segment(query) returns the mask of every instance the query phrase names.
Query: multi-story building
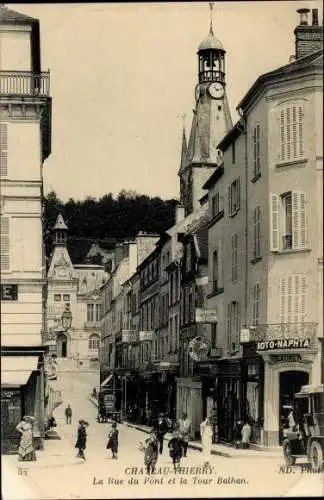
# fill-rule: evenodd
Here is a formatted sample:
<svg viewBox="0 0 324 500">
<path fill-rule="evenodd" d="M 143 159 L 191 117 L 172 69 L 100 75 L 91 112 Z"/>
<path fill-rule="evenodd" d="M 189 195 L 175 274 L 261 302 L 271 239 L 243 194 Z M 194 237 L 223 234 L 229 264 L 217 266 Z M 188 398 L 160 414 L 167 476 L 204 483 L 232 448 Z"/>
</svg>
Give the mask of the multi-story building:
<svg viewBox="0 0 324 500">
<path fill-rule="evenodd" d="M 140 288 L 140 277 L 135 270 L 153 249 L 158 239 L 158 235 L 140 232 L 134 241 L 125 242 L 116 246 L 115 253 L 115 266 L 108 280 L 101 288 L 100 292 L 103 303 L 103 310 L 101 320 L 101 349 L 100 380 L 102 385 L 113 384 L 115 390 L 117 410 L 125 414 L 134 401 L 145 399 L 145 392 L 142 388 L 144 384 L 137 380 L 137 372 L 134 366 L 139 367 L 140 361 L 143 356 L 148 356 L 149 352 L 148 344 L 152 341 L 144 342 L 147 350 L 143 349 L 143 345 L 139 343 L 140 310 L 139 294 Z M 130 392 L 134 386 L 138 387 L 138 398 L 131 397 L 135 394 Z M 144 405 L 138 404 L 139 409 Z"/>
<path fill-rule="evenodd" d="M 46 327 L 49 335 L 53 338 L 53 353 L 57 356 L 58 362 L 61 368 L 99 369 L 100 324 L 102 305 L 102 299 L 99 290 L 108 277 L 103 266 L 92 264 L 72 264 L 67 248 L 67 235 L 68 229 L 61 215 L 58 215 L 56 223 L 53 229 L 54 241 L 54 248 L 50 259 L 47 277 L 47 296 L 46 309 L 47 323 Z M 72 314 L 72 325 L 65 331 L 62 324 L 62 314 L 67 308 Z"/>
<path fill-rule="evenodd" d="M 313 20 L 310 26 L 307 19 L 308 10 L 301 9 L 301 21 L 295 31 L 296 54 L 287 65 L 260 76 L 237 105 L 241 118 L 217 146 L 223 151 L 224 167 L 216 170 L 204 187 L 209 190 L 209 202 L 212 218 L 209 224 L 209 278 L 210 294 L 207 307 L 217 309 L 217 320 L 215 346 L 220 350 L 214 363 L 208 362 L 209 370 L 214 371 L 215 400 L 218 404 L 219 437 L 230 441 L 235 421 L 240 418 L 249 418 L 252 423 L 252 440 L 267 445 L 277 445 L 282 439 L 282 420 L 286 406 L 292 403 L 294 394 L 305 383 L 317 384 L 321 382 L 321 361 L 323 357 L 323 249 L 322 242 L 323 203 L 322 97 L 323 93 L 323 26 L 318 26 L 317 9 L 313 9 Z"/>
<path fill-rule="evenodd" d="M 49 72 L 41 72 L 40 41 L 40 28 L 38 20 L 11 10 L 0 4 L 0 142 L 1 212 L 1 391 L 2 453 L 17 451 L 19 440 L 15 427 L 23 416 L 27 414 L 35 417 L 34 432 L 37 446 L 42 448 L 44 437 L 44 348 L 42 336 L 44 328 L 44 305 L 46 277 L 42 227 L 43 164 L 51 151 L 51 101 L 49 87 Z"/>
</svg>

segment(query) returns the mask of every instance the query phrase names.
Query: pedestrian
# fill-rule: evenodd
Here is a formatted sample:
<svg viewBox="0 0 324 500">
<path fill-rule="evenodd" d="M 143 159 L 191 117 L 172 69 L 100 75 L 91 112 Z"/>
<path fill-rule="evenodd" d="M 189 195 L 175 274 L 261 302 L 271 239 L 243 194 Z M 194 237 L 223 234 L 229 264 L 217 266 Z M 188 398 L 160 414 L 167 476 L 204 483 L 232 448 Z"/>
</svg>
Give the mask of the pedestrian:
<svg viewBox="0 0 324 500">
<path fill-rule="evenodd" d="M 113 421 L 111 429 L 108 435 L 108 438 L 107 449 L 111 449 L 112 453 L 112 457 L 113 459 L 117 459 L 118 447 L 118 439 L 119 431 L 117 428 L 117 423 Z"/>
<path fill-rule="evenodd" d="M 65 410 L 66 422 L 66 424 L 71 424 L 72 422 L 72 410 L 70 405 L 69 403 Z"/>
<path fill-rule="evenodd" d="M 178 425 L 179 431 L 180 431 L 183 444 L 183 458 L 187 457 L 187 451 L 191 429 L 191 422 L 188 418 L 187 413 L 183 413 L 182 415 L 182 419 L 179 420 Z"/>
<path fill-rule="evenodd" d="M 144 462 L 146 469 L 147 474 L 151 474 L 154 473 L 155 467 L 158 457 L 158 442 L 156 434 L 154 430 L 152 430 L 150 434 L 150 437 L 145 440 Z"/>
<path fill-rule="evenodd" d="M 246 421 L 242 428 L 242 446 L 244 449 L 249 448 L 251 435 L 252 431 L 250 423 L 247 419 Z"/>
<path fill-rule="evenodd" d="M 86 443 L 87 437 L 86 428 L 89 424 L 85 421 L 83 420 L 79 420 L 79 424 L 77 432 L 77 441 L 75 446 L 78 450 L 77 458 L 81 458 L 84 460 L 86 459 L 84 453 L 85 448 L 86 450 Z"/>
<path fill-rule="evenodd" d="M 183 444 L 182 438 L 180 432 L 176 429 L 173 433 L 173 437 L 169 440 L 168 446 L 170 449 L 170 455 L 172 459 L 174 468 L 175 473 L 176 471 L 177 465 L 180 465 L 180 461 L 182 456 Z"/>
<path fill-rule="evenodd" d="M 168 423 L 164 413 L 161 412 L 156 422 L 155 428 L 156 432 L 157 439 L 159 443 L 159 454 L 163 454 L 163 449 L 164 437 L 165 435 L 168 431 Z"/>
<path fill-rule="evenodd" d="M 211 423 L 209 417 L 205 417 L 207 418 L 200 424 L 200 430 L 202 445 L 203 449 L 202 450 L 204 457 L 205 461 L 205 465 L 209 465 L 210 453 L 211 453 L 212 441 L 213 431 Z"/>
<path fill-rule="evenodd" d="M 33 436 L 33 423 L 35 418 L 31 416 L 24 416 L 22 421 L 16 426 L 16 430 L 21 433 L 20 443 L 18 451 L 19 461 L 36 461 L 36 454 L 34 449 Z"/>
</svg>

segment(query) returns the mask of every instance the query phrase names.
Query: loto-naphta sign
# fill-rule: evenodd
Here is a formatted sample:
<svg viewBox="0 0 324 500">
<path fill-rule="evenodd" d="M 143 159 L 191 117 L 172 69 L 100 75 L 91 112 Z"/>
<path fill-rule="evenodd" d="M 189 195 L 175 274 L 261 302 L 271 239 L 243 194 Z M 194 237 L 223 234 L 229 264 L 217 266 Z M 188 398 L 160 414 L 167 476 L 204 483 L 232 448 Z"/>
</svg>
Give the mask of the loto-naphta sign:
<svg viewBox="0 0 324 500">
<path fill-rule="evenodd" d="M 122 342 L 125 343 L 137 343 L 139 339 L 138 331 L 136 330 L 122 330 Z"/>
<path fill-rule="evenodd" d="M 302 338 L 304 339 L 298 338 L 289 338 L 287 339 L 275 339 L 264 341 L 257 341 L 257 351 L 279 350 L 302 349 L 307 349 L 311 347 L 311 338 Z"/>
</svg>

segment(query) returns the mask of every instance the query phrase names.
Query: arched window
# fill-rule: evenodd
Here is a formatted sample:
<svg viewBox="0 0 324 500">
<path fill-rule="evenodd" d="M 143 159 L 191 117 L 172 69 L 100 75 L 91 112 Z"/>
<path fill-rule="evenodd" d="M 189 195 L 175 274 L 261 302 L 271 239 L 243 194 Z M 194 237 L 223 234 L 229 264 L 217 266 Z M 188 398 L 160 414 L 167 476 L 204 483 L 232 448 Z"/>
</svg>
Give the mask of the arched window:
<svg viewBox="0 0 324 500">
<path fill-rule="evenodd" d="M 99 349 L 99 345 L 100 339 L 98 335 L 91 335 L 89 338 L 89 350 L 97 350 Z"/>
</svg>

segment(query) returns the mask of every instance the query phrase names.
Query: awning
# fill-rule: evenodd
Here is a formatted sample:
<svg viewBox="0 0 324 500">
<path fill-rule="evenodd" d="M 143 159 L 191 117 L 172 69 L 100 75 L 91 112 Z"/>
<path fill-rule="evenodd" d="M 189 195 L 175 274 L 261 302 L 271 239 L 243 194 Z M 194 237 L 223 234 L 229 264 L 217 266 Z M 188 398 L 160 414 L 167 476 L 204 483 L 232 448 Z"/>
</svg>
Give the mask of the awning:
<svg viewBox="0 0 324 500">
<path fill-rule="evenodd" d="M 110 374 L 102 383 L 100 387 L 102 387 L 107 386 L 113 377 L 113 374 Z"/>
<path fill-rule="evenodd" d="M 39 358 L 36 356 L 1 356 L 1 386 L 22 386 L 26 384 L 30 376 L 33 371 L 37 370 L 38 360 Z"/>
</svg>

